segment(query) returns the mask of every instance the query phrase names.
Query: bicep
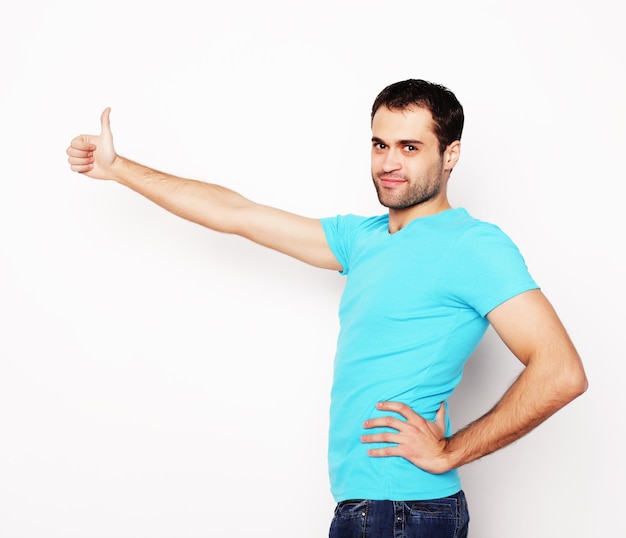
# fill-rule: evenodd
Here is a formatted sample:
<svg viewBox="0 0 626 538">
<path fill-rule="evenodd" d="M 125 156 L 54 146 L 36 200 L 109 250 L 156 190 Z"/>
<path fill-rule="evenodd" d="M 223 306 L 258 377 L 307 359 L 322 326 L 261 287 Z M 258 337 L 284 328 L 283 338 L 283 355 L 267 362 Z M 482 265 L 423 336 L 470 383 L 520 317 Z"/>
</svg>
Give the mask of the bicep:
<svg viewBox="0 0 626 538">
<path fill-rule="evenodd" d="M 518 382 L 524 377 L 523 391 L 537 394 L 537 404 L 546 407 L 553 412 L 580 395 L 587 389 L 588 383 L 581 359 L 565 329 L 554 309 L 542 292 L 538 289 L 525 292 L 508 300 L 492 310 L 487 316 L 491 324 L 510 350 L 526 367 Z"/>
<path fill-rule="evenodd" d="M 282 253 L 314 266 L 339 271 L 343 269 L 330 248 L 320 220 L 312 218 L 305 217 L 272 207 L 254 203 L 250 203 L 239 209 L 240 215 L 237 221 L 237 226 L 234 232 L 254 242 Z"/>
<path fill-rule="evenodd" d="M 520 294 L 506 301 L 491 311 L 487 316 L 489 321 L 503 341 L 512 352 L 523 364 L 528 365 L 530 361 L 542 362 L 560 370 L 563 366 L 579 367 L 580 359 L 566 330 L 553 307 L 543 293 L 539 289 L 534 289 Z"/>
</svg>

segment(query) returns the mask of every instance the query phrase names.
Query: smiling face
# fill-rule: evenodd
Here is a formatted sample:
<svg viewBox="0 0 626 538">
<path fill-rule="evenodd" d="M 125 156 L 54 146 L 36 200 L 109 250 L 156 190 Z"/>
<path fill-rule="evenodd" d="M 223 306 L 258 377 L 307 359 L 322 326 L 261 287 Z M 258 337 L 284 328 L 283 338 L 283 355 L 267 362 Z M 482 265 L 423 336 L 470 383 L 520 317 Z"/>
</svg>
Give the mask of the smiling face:
<svg viewBox="0 0 626 538">
<path fill-rule="evenodd" d="M 441 153 L 438 139 L 434 132 L 432 115 L 429 110 L 417 106 L 401 110 L 392 110 L 384 106 L 377 110 L 372 121 L 372 145 L 371 164 L 372 178 L 381 204 L 390 209 L 390 215 L 409 212 L 416 217 L 436 213 L 450 207 L 446 193 L 447 182 L 451 171 L 459 158 L 460 142 L 456 141 L 451 144 Z"/>
</svg>

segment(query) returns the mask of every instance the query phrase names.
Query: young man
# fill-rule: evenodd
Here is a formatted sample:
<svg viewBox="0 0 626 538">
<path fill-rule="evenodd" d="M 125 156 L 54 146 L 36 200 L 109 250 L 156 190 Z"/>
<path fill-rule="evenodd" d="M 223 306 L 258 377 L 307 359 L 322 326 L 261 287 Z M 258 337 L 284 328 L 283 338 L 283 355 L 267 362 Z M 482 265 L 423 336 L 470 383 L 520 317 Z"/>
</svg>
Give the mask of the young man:
<svg viewBox="0 0 626 538">
<path fill-rule="evenodd" d="M 146 167 L 115 154 L 107 109 L 102 113 L 100 136 L 82 135 L 73 139 L 67 151 L 72 170 L 97 179 L 111 179 L 130 188 L 177 215 L 217 231 L 236 234 L 320 268 L 339 271 L 348 278 L 340 306 L 340 327 L 331 402 L 329 465 L 332 492 L 337 502 L 330 537 L 467 537 L 469 516 L 457 469 L 520 438 L 586 390 L 587 382 L 581 360 L 555 311 L 531 277 L 517 248 L 499 228 L 471 217 L 464 209 L 452 208 L 447 198 L 447 181 L 460 156 L 463 110 L 455 96 L 445 87 L 421 80 L 408 80 L 389 85 L 377 96 L 372 109 L 372 178 L 380 202 L 389 212 L 376 217 L 343 216 L 314 220 L 255 203 L 222 186 L 177 177 Z M 445 403 L 460 380 L 462 368 L 490 324 L 525 368 L 498 403 L 486 414 L 456 433 L 451 432 Z"/>
</svg>

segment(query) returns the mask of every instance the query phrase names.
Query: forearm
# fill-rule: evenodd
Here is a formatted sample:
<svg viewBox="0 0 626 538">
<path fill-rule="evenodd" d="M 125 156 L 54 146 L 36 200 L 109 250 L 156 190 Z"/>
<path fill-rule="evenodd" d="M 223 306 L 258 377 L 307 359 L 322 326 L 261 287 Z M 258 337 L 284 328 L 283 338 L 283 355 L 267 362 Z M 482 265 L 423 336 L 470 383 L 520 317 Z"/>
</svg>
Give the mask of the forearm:
<svg viewBox="0 0 626 538">
<path fill-rule="evenodd" d="M 185 219 L 202 225 L 217 231 L 229 233 L 234 233 L 236 226 L 234 220 L 237 208 L 244 207 L 251 202 L 237 193 L 224 187 L 195 180 L 183 178 L 161 172 L 139 164 L 123 157 L 117 156 L 110 169 L 111 179 L 131 189 L 167 210 Z"/>
<path fill-rule="evenodd" d="M 535 428 L 583 392 L 587 383 L 573 372 L 569 374 L 554 372 L 548 376 L 539 371 L 540 367 L 530 363 L 496 405 L 487 413 L 447 439 L 443 455 L 448 469 L 457 468 L 498 450 L 514 442 Z"/>
</svg>

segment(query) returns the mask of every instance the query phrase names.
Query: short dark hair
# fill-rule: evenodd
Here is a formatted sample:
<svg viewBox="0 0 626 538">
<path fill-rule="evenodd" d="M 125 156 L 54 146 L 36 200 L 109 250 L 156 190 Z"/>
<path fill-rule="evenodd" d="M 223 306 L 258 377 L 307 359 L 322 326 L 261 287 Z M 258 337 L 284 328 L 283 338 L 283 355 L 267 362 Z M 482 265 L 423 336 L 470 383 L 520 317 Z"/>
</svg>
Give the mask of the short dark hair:
<svg viewBox="0 0 626 538">
<path fill-rule="evenodd" d="M 390 84 L 380 92 L 373 103 L 371 115 L 372 121 L 375 114 L 380 107 L 384 106 L 392 110 L 404 110 L 415 106 L 429 110 L 433 118 L 435 134 L 438 138 L 440 150 L 442 154 L 450 143 L 461 139 L 464 122 L 463 108 L 453 92 L 444 86 L 419 79 L 410 79 Z"/>
</svg>

